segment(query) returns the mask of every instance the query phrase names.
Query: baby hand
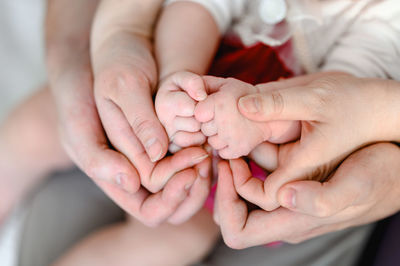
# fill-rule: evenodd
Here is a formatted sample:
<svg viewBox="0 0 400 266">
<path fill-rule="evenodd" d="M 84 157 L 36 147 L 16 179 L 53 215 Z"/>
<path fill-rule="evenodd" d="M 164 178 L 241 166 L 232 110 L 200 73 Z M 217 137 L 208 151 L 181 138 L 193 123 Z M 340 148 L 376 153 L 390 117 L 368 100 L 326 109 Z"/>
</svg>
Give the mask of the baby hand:
<svg viewBox="0 0 400 266">
<path fill-rule="evenodd" d="M 207 76 L 203 78 L 210 93 L 206 100 L 199 102 L 196 107 L 195 114 L 196 119 L 202 123 L 201 130 L 204 135 L 208 137 L 208 142 L 213 148 L 217 150 L 220 156 L 225 159 L 232 159 L 247 155 L 258 145 L 266 141 L 277 143 L 286 142 L 295 139 L 299 133 L 299 128 L 298 123 L 294 122 L 287 123 L 283 121 L 267 122 L 262 123 L 251 121 L 240 114 L 238 107 L 238 102 L 239 98 L 245 95 L 258 92 L 257 87 L 233 78 L 227 79 Z"/>
<path fill-rule="evenodd" d="M 197 102 L 206 99 L 207 95 L 204 83 L 202 77 L 193 73 L 181 71 L 173 74 L 169 76 L 161 82 L 156 96 L 155 105 L 157 116 L 164 127 L 170 140 L 170 144 L 169 148 L 170 152 L 176 152 L 182 148 L 192 146 L 201 145 L 205 143 L 206 139 L 200 129 L 201 124 L 194 117 L 194 112 Z"/>
</svg>

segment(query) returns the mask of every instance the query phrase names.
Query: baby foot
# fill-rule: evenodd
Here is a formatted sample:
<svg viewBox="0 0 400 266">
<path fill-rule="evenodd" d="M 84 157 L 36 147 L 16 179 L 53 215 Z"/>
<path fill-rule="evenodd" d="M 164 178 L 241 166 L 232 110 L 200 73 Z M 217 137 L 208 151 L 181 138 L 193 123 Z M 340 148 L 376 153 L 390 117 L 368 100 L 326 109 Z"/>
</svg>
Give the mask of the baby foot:
<svg viewBox="0 0 400 266">
<path fill-rule="evenodd" d="M 226 79 L 207 76 L 204 79 L 208 88 L 211 93 L 206 100 L 198 102 L 195 111 L 195 116 L 198 121 L 202 123 L 201 130 L 204 135 L 208 137 L 208 142 L 214 149 L 218 150 L 219 155 L 225 159 L 233 159 L 248 155 L 252 150 L 260 144 L 266 141 L 274 143 L 283 143 L 292 140 L 297 137 L 300 129 L 299 123 L 295 122 L 276 121 L 270 122 L 256 122 L 249 120 L 240 114 L 238 107 L 238 100 L 243 96 L 258 92 L 257 87 L 247 83 L 231 78 Z"/>
</svg>

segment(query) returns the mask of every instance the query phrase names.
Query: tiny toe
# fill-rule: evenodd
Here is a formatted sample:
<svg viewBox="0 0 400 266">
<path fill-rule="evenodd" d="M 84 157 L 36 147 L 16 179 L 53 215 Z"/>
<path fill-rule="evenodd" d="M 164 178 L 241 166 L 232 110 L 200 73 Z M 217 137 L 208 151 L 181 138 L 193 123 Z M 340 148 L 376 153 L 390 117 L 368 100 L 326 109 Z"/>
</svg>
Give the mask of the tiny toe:
<svg viewBox="0 0 400 266">
<path fill-rule="evenodd" d="M 200 130 L 201 126 L 200 122 L 199 122 L 193 117 L 184 117 L 176 116 L 173 121 L 175 129 L 178 131 L 194 132 L 198 132 Z"/>
<path fill-rule="evenodd" d="M 229 146 L 222 149 L 218 150 L 218 155 L 223 159 L 227 160 L 240 158 L 241 156 L 239 155 L 235 152 L 230 149 Z"/>
<path fill-rule="evenodd" d="M 173 92 L 173 100 L 171 99 L 172 103 L 174 104 L 170 106 L 176 110 L 175 114 L 178 116 L 185 117 L 190 117 L 194 115 L 194 112 L 196 104 L 194 100 L 186 93 L 181 91 L 177 91 L 179 92 Z"/>
<path fill-rule="evenodd" d="M 214 98 L 211 94 L 210 96 L 208 96 L 206 100 L 198 102 L 195 108 L 194 113 L 196 120 L 203 123 L 211 121 L 214 117 Z"/>
<path fill-rule="evenodd" d="M 169 152 L 173 153 L 173 154 L 181 150 L 182 148 L 179 146 L 173 143 L 170 143 L 169 148 Z"/>
<path fill-rule="evenodd" d="M 211 120 L 211 121 L 204 123 L 201 126 L 201 130 L 204 135 L 208 137 L 216 135 L 218 133 L 218 129 L 216 125 L 215 120 Z"/>
<path fill-rule="evenodd" d="M 182 131 L 178 131 L 175 135 L 174 140 L 173 138 L 173 143 L 181 147 L 185 147 L 196 146 L 204 144 L 206 140 L 206 137 L 200 132 L 194 132 L 196 133 Z"/>
<path fill-rule="evenodd" d="M 208 142 L 214 149 L 219 150 L 224 148 L 228 146 L 227 143 L 226 143 L 222 140 L 216 135 L 212 136 L 208 138 Z"/>
</svg>

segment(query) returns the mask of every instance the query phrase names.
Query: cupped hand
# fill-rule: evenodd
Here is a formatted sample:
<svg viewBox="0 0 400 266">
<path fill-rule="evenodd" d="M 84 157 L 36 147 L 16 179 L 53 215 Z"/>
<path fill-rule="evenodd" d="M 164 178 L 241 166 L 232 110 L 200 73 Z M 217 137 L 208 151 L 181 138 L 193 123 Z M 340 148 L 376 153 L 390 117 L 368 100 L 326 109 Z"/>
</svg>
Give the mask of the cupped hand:
<svg viewBox="0 0 400 266">
<path fill-rule="evenodd" d="M 216 200 L 216 220 L 220 225 L 223 237 L 228 246 L 238 249 L 264 244 L 276 241 L 283 241 L 291 243 L 297 243 L 322 234 L 368 223 L 384 218 L 400 210 L 400 203 L 397 199 L 400 192 L 400 149 L 396 145 L 388 143 L 382 143 L 369 146 L 357 151 L 348 157 L 332 175 L 328 181 L 321 183 L 317 181 L 297 181 L 286 184 L 278 192 L 280 202 L 283 206 L 271 212 L 258 209 L 249 212 L 246 202 L 236 193 L 234 181 L 244 177 L 250 173 L 245 163 L 241 159 L 219 163 L 219 177 Z"/>
<path fill-rule="evenodd" d="M 239 100 L 239 108 L 242 114 L 253 121 L 300 120 L 302 128 L 300 138 L 295 142 L 279 146 L 276 170 L 263 182 L 250 175 L 237 186 L 239 194 L 248 194 L 249 190 L 253 192 L 248 200 L 254 202 L 264 210 L 272 210 L 278 207 L 277 192 L 281 186 L 290 181 L 313 179 L 325 180 L 336 166 L 347 156 L 361 147 L 379 141 L 393 141 L 400 140 L 399 134 L 394 129 L 399 123 L 398 114 L 398 104 L 393 100 L 400 91 L 392 81 L 373 79 L 361 79 L 342 73 L 321 73 L 312 75 L 259 85 L 261 93 L 247 96 Z"/>
<path fill-rule="evenodd" d="M 125 156 L 111 148 L 105 135 L 98 114 L 94 100 L 93 89 L 93 80 L 89 55 L 89 51 L 86 50 L 81 53 L 76 52 L 76 58 L 69 58 L 66 65 L 59 71 L 50 68 L 49 74 L 50 84 L 56 104 L 58 113 L 59 128 L 62 142 L 67 152 L 74 162 L 90 177 L 97 179 L 105 180 L 110 183 L 121 184 L 121 176 L 126 176 L 127 180 L 123 187 L 127 191 L 132 192 L 137 191 L 140 186 L 140 181 L 136 170 Z"/>
<path fill-rule="evenodd" d="M 159 180 L 169 180 L 160 190 L 154 193 L 149 191 L 142 186 L 137 192 L 131 193 L 122 191 L 116 186 L 101 180 L 95 180 L 98 185 L 120 206 L 131 215 L 145 224 L 149 226 L 156 226 L 166 221 L 176 224 L 184 222 L 195 214 L 203 205 L 210 190 L 211 180 L 210 175 L 211 169 L 211 160 L 203 150 L 199 148 L 189 148 L 180 151 L 173 155 L 165 158 L 161 160 L 155 165 L 152 178 Z"/>
</svg>

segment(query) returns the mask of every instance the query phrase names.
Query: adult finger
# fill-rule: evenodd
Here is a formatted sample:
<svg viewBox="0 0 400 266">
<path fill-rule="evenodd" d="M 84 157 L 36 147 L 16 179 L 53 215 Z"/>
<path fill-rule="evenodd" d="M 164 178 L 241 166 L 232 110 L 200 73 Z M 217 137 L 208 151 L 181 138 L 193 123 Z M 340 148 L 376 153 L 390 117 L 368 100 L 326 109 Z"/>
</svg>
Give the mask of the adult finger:
<svg viewBox="0 0 400 266">
<path fill-rule="evenodd" d="M 154 193 L 160 191 L 174 175 L 181 171 L 185 169 L 190 168 L 200 163 L 209 157 L 208 153 L 202 149 L 198 147 L 192 147 L 190 148 L 184 149 L 171 156 L 169 156 L 158 162 L 150 176 L 141 178 L 142 184 L 145 187 L 150 191 Z"/>
<path fill-rule="evenodd" d="M 154 165 L 150 160 L 145 150 L 140 141 L 135 135 L 131 127 L 120 109 L 116 104 L 109 100 L 101 99 L 97 99 L 98 111 L 105 131 L 108 139 L 114 148 L 128 158 L 128 159 L 137 170 L 141 178 L 146 177 L 150 175 Z"/>
<path fill-rule="evenodd" d="M 274 171 L 278 166 L 278 145 L 267 142 L 262 142 L 264 143 L 259 144 L 254 150 L 250 152 L 249 157 L 251 159 L 264 169 L 268 170 L 270 172 Z"/>
<path fill-rule="evenodd" d="M 235 190 L 233 182 L 233 176 L 229 164 L 225 161 L 221 161 L 218 165 L 218 181 L 215 206 L 218 212 L 217 219 L 221 227 L 221 232 L 225 242 L 229 246 L 233 248 L 239 248 L 237 237 L 241 232 L 246 223 L 248 212 L 247 205 L 239 197 Z"/>
<path fill-rule="evenodd" d="M 198 174 L 198 176 L 189 192 L 188 196 L 175 212 L 168 220 L 171 224 L 179 224 L 183 223 L 189 219 L 203 207 L 206 200 L 208 196 L 210 191 L 211 179 L 210 177 L 211 173 L 211 158 L 208 158 L 203 161 L 194 168 Z"/>
<path fill-rule="evenodd" d="M 317 111 L 319 111 L 322 100 L 316 92 L 311 88 L 306 86 L 302 87 L 288 88 L 285 89 L 268 91 L 266 92 L 253 94 L 242 97 L 239 100 L 239 111 L 246 117 L 251 120 L 258 121 L 289 120 L 310 120 L 312 121 L 317 120 L 318 116 Z"/>
<path fill-rule="evenodd" d="M 154 227 L 167 220 L 176 210 L 179 206 L 186 198 L 193 183 L 196 178 L 197 174 L 193 169 L 187 169 L 176 174 L 172 180 L 168 183 L 162 191 L 154 194 L 150 193 L 142 187 L 139 191 L 133 194 L 125 193 L 114 186 L 102 181 L 95 181 L 106 193 L 110 197 L 120 206 L 131 215 L 148 226 Z"/>
<path fill-rule="evenodd" d="M 218 219 L 223 237 L 226 244 L 230 247 L 236 249 L 241 249 L 253 246 L 265 244 L 277 241 L 288 241 L 306 234 L 311 230 L 319 226 L 322 222 L 317 218 L 294 212 L 284 208 L 278 208 L 272 212 L 268 212 L 261 210 L 254 210 L 249 213 L 246 203 L 239 198 L 232 181 L 233 175 L 237 174 L 234 169 L 230 170 L 229 165 L 225 162 L 219 163 L 219 177 L 217 191 L 216 205 L 218 208 Z"/>
<path fill-rule="evenodd" d="M 106 92 L 107 98 L 103 99 L 105 101 L 111 101 L 120 108 L 133 132 L 145 150 L 152 162 L 158 161 L 166 154 L 168 146 L 168 138 L 164 129 L 158 119 L 155 113 L 153 101 L 151 95 L 151 89 L 148 80 L 140 73 L 130 73 L 110 71 L 96 77 L 96 83 L 95 85 L 96 91 L 102 91 Z M 96 99 L 98 103 L 98 98 L 102 95 L 97 95 Z"/>
<path fill-rule="evenodd" d="M 237 159 L 233 160 L 230 160 L 229 164 L 232 170 L 235 189 L 239 195 L 248 201 L 254 204 L 267 211 L 271 211 L 279 207 L 277 200 L 271 195 L 267 192 L 269 191 L 265 189 L 265 183 L 261 180 L 252 176 L 251 172 L 246 162 L 242 159 Z"/>
<path fill-rule="evenodd" d="M 364 156 L 375 146 L 371 146 L 363 149 L 349 156 L 332 175 L 328 181 L 322 183 L 315 181 L 297 181 L 286 184 L 278 191 L 278 198 L 281 205 L 294 211 L 320 217 L 326 217 L 331 216 L 355 204 L 371 193 L 374 184 L 371 180 L 371 174 L 368 169 L 381 169 L 378 167 L 371 167 L 379 163 L 376 158 L 369 156 Z M 364 167 L 368 164 L 369 168 Z"/>
<path fill-rule="evenodd" d="M 70 108 L 60 108 L 59 116 L 61 138 L 65 149 L 74 162 L 91 178 L 104 180 L 118 185 L 125 190 L 132 193 L 138 190 L 140 186 L 140 180 L 136 170 L 126 157 L 118 152 L 111 149 L 108 144 L 107 140 L 94 104 L 88 104 L 88 100 L 93 99 L 93 95 L 83 90 L 78 93 L 67 94 L 64 99 L 69 97 L 68 101 L 76 103 Z"/>
</svg>

